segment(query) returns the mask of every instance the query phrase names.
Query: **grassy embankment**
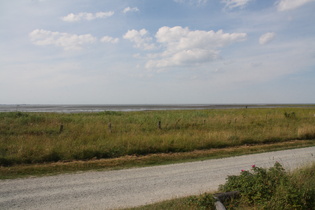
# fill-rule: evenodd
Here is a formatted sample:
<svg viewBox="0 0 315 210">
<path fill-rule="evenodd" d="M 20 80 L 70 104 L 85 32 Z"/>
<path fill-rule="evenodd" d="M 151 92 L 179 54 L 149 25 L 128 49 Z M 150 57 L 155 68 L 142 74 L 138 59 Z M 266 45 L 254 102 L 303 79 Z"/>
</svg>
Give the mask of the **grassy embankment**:
<svg viewBox="0 0 315 210">
<path fill-rule="evenodd" d="M 111 112 L 68 114 L 46 113 L 23 113 L 19 112 L 7 113 L 0 113 L 0 178 L 9 178 L 13 176 L 31 175 L 81 170 L 124 167 L 128 165 L 145 165 L 176 160 L 216 157 L 244 154 L 272 150 L 315 145 L 315 108 L 287 108 L 253 109 L 213 110 L 148 111 L 142 112 Z"/>
</svg>

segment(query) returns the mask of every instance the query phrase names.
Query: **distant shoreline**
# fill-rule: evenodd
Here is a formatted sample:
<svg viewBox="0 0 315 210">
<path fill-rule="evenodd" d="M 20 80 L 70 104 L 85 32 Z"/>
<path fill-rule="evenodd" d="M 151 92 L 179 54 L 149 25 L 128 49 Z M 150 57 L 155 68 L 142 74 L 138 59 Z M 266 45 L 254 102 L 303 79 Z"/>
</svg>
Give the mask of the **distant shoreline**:
<svg viewBox="0 0 315 210">
<path fill-rule="evenodd" d="M 306 108 L 311 107 L 315 107 L 315 104 L 163 104 L 141 104 L 119 105 L 82 105 L 48 105 L 50 104 L 44 105 L 20 104 L 14 104 L 8 105 L 2 104 L 4 105 L 0 105 L 0 112 L 42 112 L 65 113 L 79 113 L 92 112 L 115 111 L 121 111 L 125 112 L 132 111 L 142 111 L 165 110 L 193 110 L 216 109 L 231 109 L 254 108 L 268 108 L 291 107 L 304 107 Z"/>
</svg>

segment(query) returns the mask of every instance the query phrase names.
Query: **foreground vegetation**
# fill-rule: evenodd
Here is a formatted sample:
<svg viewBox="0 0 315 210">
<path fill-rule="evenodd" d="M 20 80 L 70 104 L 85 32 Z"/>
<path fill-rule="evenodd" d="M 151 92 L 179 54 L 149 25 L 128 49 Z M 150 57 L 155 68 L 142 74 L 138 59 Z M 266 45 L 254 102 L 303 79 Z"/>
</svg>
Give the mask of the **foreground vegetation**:
<svg viewBox="0 0 315 210">
<path fill-rule="evenodd" d="M 17 174 L 21 172 L 16 167 L 27 168 L 31 165 L 49 163 L 59 163 L 54 165 L 55 168 L 63 168 L 69 166 L 82 170 L 102 167 L 97 160 L 112 159 L 111 164 L 120 167 L 125 163 L 136 162 L 144 156 L 149 157 L 144 165 L 152 162 L 156 163 L 160 159 L 167 162 L 173 159 L 194 159 L 196 151 L 220 149 L 225 157 L 227 153 L 244 154 L 245 148 L 237 149 L 243 146 L 249 146 L 258 152 L 268 148 L 262 146 L 272 144 L 284 148 L 291 148 L 281 144 L 295 140 L 302 140 L 293 144 L 297 147 L 314 145 L 315 133 L 315 108 L 287 108 L 253 109 L 209 110 L 152 111 L 134 112 L 110 112 L 70 114 L 50 113 L 24 113 L 20 112 L 0 113 L 0 176 L 7 170 Z M 94 160 L 82 165 L 76 161 Z M 116 164 L 120 157 L 124 157 L 120 164 Z M 189 154 L 187 155 L 172 155 L 174 154 Z M 203 157 L 214 156 L 207 154 Z M 268 146 L 269 150 L 274 148 Z M 247 154 L 252 152 L 247 150 Z"/>
<path fill-rule="evenodd" d="M 268 169 L 252 166 L 252 171 L 242 171 L 240 175 L 236 176 L 229 176 L 226 183 L 219 188 L 219 191 L 223 192 L 228 191 L 237 191 L 240 193 L 239 197 L 225 201 L 224 204 L 227 209 L 274 209 L 289 210 L 293 209 L 300 210 L 304 210 L 313 209 L 315 205 L 315 162 L 311 165 L 296 170 L 292 172 L 286 172 L 279 163 L 275 163 L 275 165 Z M 207 193 L 197 196 L 191 196 L 184 198 L 176 199 L 150 205 L 134 208 L 134 210 L 159 209 L 168 209 L 172 210 L 187 209 L 215 209 L 213 194 L 209 193 Z"/>
</svg>

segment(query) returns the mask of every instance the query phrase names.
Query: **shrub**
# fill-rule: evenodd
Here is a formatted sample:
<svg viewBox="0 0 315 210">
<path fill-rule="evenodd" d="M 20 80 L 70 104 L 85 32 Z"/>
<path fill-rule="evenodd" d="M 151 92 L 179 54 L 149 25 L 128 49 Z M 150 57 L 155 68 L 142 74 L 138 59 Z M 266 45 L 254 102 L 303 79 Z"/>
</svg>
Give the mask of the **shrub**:
<svg viewBox="0 0 315 210">
<path fill-rule="evenodd" d="M 250 204 L 263 203 L 269 200 L 274 192 L 277 185 L 279 183 L 287 181 L 287 176 L 284 171 L 282 167 L 278 162 L 273 167 L 268 170 L 262 168 L 256 167 L 254 164 L 252 167 L 252 172 L 250 171 L 242 170 L 241 175 L 237 176 L 229 176 L 227 181 L 225 185 L 220 186 L 220 190 L 227 191 L 232 191 L 236 190 L 240 192 L 242 197 L 243 202 Z"/>
<path fill-rule="evenodd" d="M 190 206 L 194 206 L 198 208 L 199 209 L 215 210 L 215 199 L 214 199 L 212 194 L 208 193 L 205 193 L 199 196 L 193 196 L 188 199 L 187 205 Z"/>
<path fill-rule="evenodd" d="M 62 159 L 61 155 L 56 151 L 52 151 L 46 155 L 43 156 L 42 159 L 44 162 L 56 162 Z"/>
<path fill-rule="evenodd" d="M 7 158 L 0 157 L 0 167 L 3 166 L 8 166 L 12 165 L 12 161 Z"/>
<path fill-rule="evenodd" d="M 290 181 L 287 185 L 283 185 L 279 186 L 275 194 L 272 198 L 270 202 L 267 202 L 266 209 L 303 209 L 307 210 L 310 209 L 314 209 L 315 203 L 315 163 L 310 167 L 298 170 L 290 176 Z"/>
<path fill-rule="evenodd" d="M 295 112 L 291 112 L 291 113 L 285 112 L 284 114 L 286 119 L 287 118 L 292 118 L 290 119 L 296 118 L 296 116 Z"/>
<path fill-rule="evenodd" d="M 225 191 L 240 191 L 241 199 L 237 201 L 230 201 L 239 205 L 258 206 L 263 209 L 311 209 L 311 207 L 315 205 L 315 187 L 309 187 L 309 184 L 305 184 L 305 182 L 297 182 L 296 176 L 290 176 L 283 168 L 280 163 L 276 162 L 274 166 L 268 169 L 260 168 L 253 165 L 251 171 L 242 170 L 241 174 L 238 176 L 229 176 L 226 183 L 220 186 L 218 190 Z"/>
</svg>

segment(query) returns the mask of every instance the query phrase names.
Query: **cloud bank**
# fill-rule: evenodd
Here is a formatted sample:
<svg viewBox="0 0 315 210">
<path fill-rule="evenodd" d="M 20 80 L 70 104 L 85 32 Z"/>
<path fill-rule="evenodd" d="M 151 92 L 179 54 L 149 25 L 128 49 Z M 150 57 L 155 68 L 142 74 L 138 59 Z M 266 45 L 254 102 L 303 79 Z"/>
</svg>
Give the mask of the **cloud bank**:
<svg viewBox="0 0 315 210">
<path fill-rule="evenodd" d="M 123 14 L 124 12 L 125 14 L 129 12 L 139 12 L 140 10 L 136 7 L 130 8 L 132 7 L 127 7 L 123 10 Z"/>
<path fill-rule="evenodd" d="M 260 36 L 259 41 L 260 44 L 262 45 L 267 44 L 272 41 L 275 37 L 275 33 L 273 32 L 269 32 L 267 33 L 266 33 Z"/>
<path fill-rule="evenodd" d="M 231 9 L 238 8 L 238 7 L 241 8 L 245 7 L 250 1 L 253 1 L 251 0 L 221 0 L 221 2 L 225 4 L 225 8 Z"/>
<path fill-rule="evenodd" d="M 235 42 L 245 41 L 247 34 L 245 33 L 225 33 L 221 30 L 217 31 L 203 31 L 199 30 L 191 31 L 188 27 L 184 28 L 180 26 L 172 27 L 172 28 L 164 26 L 159 29 L 155 36 L 157 41 L 161 46 L 164 50 L 160 53 L 154 54 L 150 60 L 146 64 L 146 68 L 161 68 L 175 66 L 190 65 L 194 65 L 212 61 L 217 59 L 220 57 L 219 53 L 219 49 Z"/>
<path fill-rule="evenodd" d="M 207 3 L 209 1 L 207 0 L 174 0 L 174 2 L 179 3 L 193 5 L 199 6 Z"/>
<path fill-rule="evenodd" d="M 90 21 L 96 19 L 100 19 L 109 17 L 115 14 L 114 13 L 113 11 L 112 11 L 108 11 L 110 12 L 104 12 L 90 13 L 84 12 L 76 14 L 72 13 L 68 14 L 68 15 L 61 18 L 63 21 L 70 22 L 77 22 L 82 20 L 86 20 Z"/>
<path fill-rule="evenodd" d="M 305 4 L 310 2 L 314 2 L 315 0 L 281 0 L 277 2 L 277 7 L 278 11 L 283 11 L 292 10 L 304 5 Z"/>
<path fill-rule="evenodd" d="M 41 29 L 37 29 L 32 31 L 29 35 L 30 39 L 33 44 L 41 46 L 52 45 L 59 47 L 61 47 L 65 50 L 78 50 L 82 49 L 82 45 L 94 43 L 97 39 L 90 34 L 79 35 L 66 33 L 56 32 L 49 31 Z"/>
<path fill-rule="evenodd" d="M 155 48 L 155 46 L 152 42 L 152 38 L 149 35 L 148 31 L 144 29 L 142 29 L 138 31 L 136 30 L 128 30 L 128 32 L 122 37 L 125 39 L 129 40 L 134 43 L 134 47 L 139 48 L 145 50 L 151 50 Z"/>
<path fill-rule="evenodd" d="M 114 38 L 109 36 L 105 36 L 101 38 L 100 41 L 104 43 L 110 43 L 115 44 L 119 42 L 119 38 Z"/>
</svg>

